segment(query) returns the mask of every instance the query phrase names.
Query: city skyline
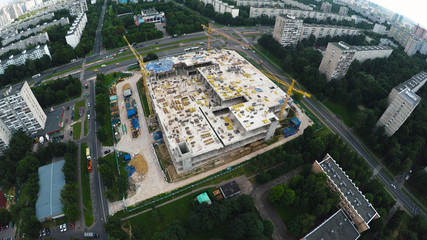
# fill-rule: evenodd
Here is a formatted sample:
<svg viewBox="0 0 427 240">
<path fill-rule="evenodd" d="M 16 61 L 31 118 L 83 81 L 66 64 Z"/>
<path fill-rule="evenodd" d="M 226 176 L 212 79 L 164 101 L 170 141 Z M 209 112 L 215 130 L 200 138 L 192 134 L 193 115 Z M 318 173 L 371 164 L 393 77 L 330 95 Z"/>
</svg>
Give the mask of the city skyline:
<svg viewBox="0 0 427 240">
<path fill-rule="evenodd" d="M 421 1 L 417 0 L 409 0 L 405 1 L 405 6 L 406 7 L 402 8 L 402 1 L 396 0 L 372 0 L 370 1 L 374 3 L 386 8 L 390 10 L 406 17 L 421 25 L 422 27 L 426 28 L 427 26 L 427 17 L 425 14 L 425 7 L 427 7 L 427 3 L 422 3 Z"/>
</svg>

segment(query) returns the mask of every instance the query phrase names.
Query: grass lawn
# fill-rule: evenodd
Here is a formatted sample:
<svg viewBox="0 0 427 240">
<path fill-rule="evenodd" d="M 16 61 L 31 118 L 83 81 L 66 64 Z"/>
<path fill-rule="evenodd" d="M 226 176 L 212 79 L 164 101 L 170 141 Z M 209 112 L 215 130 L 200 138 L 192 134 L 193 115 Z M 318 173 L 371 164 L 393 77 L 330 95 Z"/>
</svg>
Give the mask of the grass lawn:
<svg viewBox="0 0 427 240">
<path fill-rule="evenodd" d="M 80 139 L 81 131 L 81 122 L 78 122 L 74 124 L 73 127 L 73 139 L 76 140 Z"/>
<path fill-rule="evenodd" d="M 215 189 L 206 189 L 196 193 L 189 195 L 171 203 L 161 207 L 157 208 L 153 211 L 151 211 L 144 213 L 126 221 L 126 223 L 130 223 L 133 229 L 140 229 L 137 231 L 144 233 L 144 236 L 148 237 L 145 239 L 151 239 L 152 235 L 156 232 L 162 231 L 167 228 L 168 224 L 175 220 L 181 220 L 182 223 L 187 224 L 187 220 L 190 213 L 193 207 L 191 202 L 194 197 L 203 192 L 212 191 Z M 209 239 L 215 236 L 220 236 L 221 231 L 217 231 L 220 229 L 215 229 L 215 230 L 201 234 L 196 235 L 190 232 L 187 234 L 187 239 L 199 240 Z"/>
<path fill-rule="evenodd" d="M 285 224 L 289 223 L 291 220 L 299 214 L 299 211 L 297 209 L 290 207 L 285 208 L 281 208 L 275 207 L 276 211 L 279 213 L 280 217 Z"/>
<path fill-rule="evenodd" d="M 80 119 L 79 110 L 80 107 L 84 107 L 86 102 L 85 100 L 82 100 L 80 101 L 75 104 L 74 111 L 74 121 L 76 121 Z"/>
<path fill-rule="evenodd" d="M 107 190 L 108 192 L 109 200 L 112 201 L 117 201 L 122 199 L 122 193 L 120 193 L 118 188 L 116 182 L 115 182 L 112 188 Z M 110 153 L 103 158 L 105 158 L 107 163 L 109 166 L 114 168 L 114 174 L 116 179 L 118 178 L 119 174 L 117 170 L 117 166 L 116 161 L 114 155 L 114 153 Z M 124 169 L 124 165 L 127 165 L 121 161 L 120 162 L 120 167 L 121 173 L 126 173 Z"/>
<path fill-rule="evenodd" d="M 93 224 L 94 220 L 93 213 L 91 195 L 90 187 L 90 183 L 89 172 L 88 174 L 86 163 L 87 163 L 86 158 L 86 153 L 87 143 L 85 142 L 86 143 L 82 143 L 81 148 L 81 167 L 80 165 L 81 171 L 82 196 L 84 208 L 83 210 L 84 212 L 85 226 L 89 227 Z"/>
<path fill-rule="evenodd" d="M 141 79 L 137 81 L 137 87 L 139 94 L 143 109 L 144 113 L 144 114 L 147 118 L 149 115 L 149 111 L 148 102 L 146 97 L 143 83 L 142 78 Z"/>
<path fill-rule="evenodd" d="M 357 110 L 353 111 L 348 110 L 343 104 L 338 103 L 334 102 L 329 99 L 328 99 L 323 102 L 323 103 L 325 106 L 335 114 L 339 116 L 342 120 L 348 127 L 353 127 L 354 125 L 354 120 L 356 116 L 357 112 Z"/>
<path fill-rule="evenodd" d="M 88 132 L 88 120 L 86 116 L 84 123 L 84 136 L 86 136 Z"/>
<path fill-rule="evenodd" d="M 50 80 L 46 81 L 45 81 L 40 84 L 40 86 L 46 85 L 50 83 L 55 81 L 55 79 Z"/>
</svg>

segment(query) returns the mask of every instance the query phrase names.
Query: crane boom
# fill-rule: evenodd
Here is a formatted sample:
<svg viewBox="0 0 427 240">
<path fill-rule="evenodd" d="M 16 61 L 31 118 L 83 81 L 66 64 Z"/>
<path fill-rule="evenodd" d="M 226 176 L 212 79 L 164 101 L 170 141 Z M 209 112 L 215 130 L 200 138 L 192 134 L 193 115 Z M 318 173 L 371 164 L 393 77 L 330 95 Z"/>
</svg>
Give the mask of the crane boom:
<svg viewBox="0 0 427 240">
<path fill-rule="evenodd" d="M 292 80 L 291 84 L 289 84 L 276 77 L 271 74 L 261 70 L 260 71 L 272 80 L 288 88 L 288 89 L 284 103 L 281 108 L 281 110 L 279 116 L 279 120 L 282 120 L 285 109 L 292 92 L 297 92 L 303 95 L 303 97 L 311 97 L 311 95 L 301 90 L 295 89 L 294 86 L 297 82 L 293 79 L 290 80 Z M 230 40 L 243 46 L 249 49 L 251 49 L 251 47 L 243 42 L 239 41 L 228 35 L 212 28 L 210 22 L 208 26 L 201 24 L 202 27 L 208 31 L 208 46 L 207 50 L 211 49 L 210 48 L 210 45 L 211 33 L 214 32 L 225 37 Z"/>
<path fill-rule="evenodd" d="M 147 79 L 146 79 L 150 74 L 148 70 L 146 69 L 144 64 L 143 63 L 143 58 L 132 46 L 124 35 L 123 36 L 123 37 L 136 59 L 139 65 L 141 74 L 142 74 L 142 78 L 145 90 L 145 93 L 148 105 L 150 117 L 153 114 L 150 96 L 149 95 Z"/>
<path fill-rule="evenodd" d="M 217 30 L 212 28 L 210 23 L 209 22 L 208 26 L 201 24 L 201 26 L 205 29 L 207 29 L 208 33 L 208 46 L 207 50 L 211 49 L 210 48 L 210 45 L 211 33 L 214 32 L 220 35 L 225 37 L 230 40 L 243 46 L 249 49 L 251 49 L 252 48 L 248 45 L 238 40 L 237 40 L 230 36 Z"/>
</svg>

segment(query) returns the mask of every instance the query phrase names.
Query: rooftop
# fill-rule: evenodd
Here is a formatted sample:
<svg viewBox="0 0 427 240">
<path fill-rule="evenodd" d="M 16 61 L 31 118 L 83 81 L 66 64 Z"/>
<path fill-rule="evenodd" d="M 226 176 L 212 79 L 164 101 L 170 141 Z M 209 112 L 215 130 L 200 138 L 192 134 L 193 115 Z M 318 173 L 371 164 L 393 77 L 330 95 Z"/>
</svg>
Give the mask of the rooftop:
<svg viewBox="0 0 427 240">
<path fill-rule="evenodd" d="M 39 189 L 38 198 L 36 204 L 36 217 L 39 221 L 43 222 L 47 218 L 54 218 L 58 217 L 63 216 L 62 209 L 62 204 L 60 198 L 61 191 L 65 184 L 65 177 L 62 168 L 66 160 L 60 160 L 47 165 L 43 166 L 38 169 L 39 179 Z"/>
<path fill-rule="evenodd" d="M 240 189 L 236 182 L 234 181 L 232 181 L 220 187 L 220 190 L 226 199 L 227 198 L 232 197 L 240 193 Z"/>
<path fill-rule="evenodd" d="M 46 134 L 51 134 L 60 131 L 63 120 L 64 107 L 60 107 L 50 112 L 46 112 L 46 122 L 45 127 L 43 131 L 43 135 Z"/>
<path fill-rule="evenodd" d="M 5 88 L 1 89 L 0 92 L 0 99 L 2 99 L 7 96 L 15 94 L 20 92 L 25 82 L 22 82 L 17 84 L 5 86 Z"/>
<path fill-rule="evenodd" d="M 400 92 L 406 88 L 409 88 L 410 90 L 417 90 L 425 84 L 427 80 L 427 73 L 423 71 L 415 75 L 408 80 L 402 83 L 395 87 L 395 89 L 399 92 Z M 413 91 L 415 92 L 417 91 Z"/>
<path fill-rule="evenodd" d="M 151 8 L 149 9 L 145 9 L 141 10 L 141 14 L 143 17 L 146 16 L 155 15 L 160 13 L 156 10 L 157 9 Z"/>
<path fill-rule="evenodd" d="M 273 111 L 283 103 L 286 94 L 268 78 L 236 52 L 224 50 L 213 50 L 209 53 L 205 51 L 195 52 L 151 62 L 145 66 L 150 71 L 154 71 L 161 77 L 153 78 L 153 73 L 149 80 L 149 87 L 152 92 L 154 109 L 165 127 L 164 138 L 169 140 L 169 149 L 176 149 L 180 144 L 185 142 L 193 156 L 221 148 L 228 145 L 254 136 L 266 131 L 266 126 L 277 119 Z M 175 73 L 175 68 L 183 67 L 194 70 L 193 74 L 189 76 L 185 74 L 181 75 Z"/>
<path fill-rule="evenodd" d="M 200 194 L 196 197 L 197 199 L 200 204 L 206 202 L 209 206 L 212 203 L 207 193 L 205 192 Z"/>
<path fill-rule="evenodd" d="M 323 171 L 337 187 L 342 196 L 344 196 L 362 218 L 367 224 L 373 219 L 376 214 L 378 214 L 374 207 L 369 202 L 358 188 L 346 174 L 339 166 L 332 157 L 328 154 L 319 164 Z"/>
<path fill-rule="evenodd" d="M 348 220 L 344 212 L 340 208 L 336 213 L 326 220 L 320 225 L 311 232 L 306 235 L 303 239 L 308 240 L 339 240 L 343 239 L 348 240 L 355 240 L 361 237 L 359 233 L 352 222 L 352 221 Z"/>
<path fill-rule="evenodd" d="M 373 46 L 353 46 L 346 43 L 342 41 L 338 42 L 330 42 L 330 43 L 343 50 L 354 51 L 364 51 L 383 50 L 392 50 L 392 48 L 388 46 L 379 45 Z"/>
</svg>

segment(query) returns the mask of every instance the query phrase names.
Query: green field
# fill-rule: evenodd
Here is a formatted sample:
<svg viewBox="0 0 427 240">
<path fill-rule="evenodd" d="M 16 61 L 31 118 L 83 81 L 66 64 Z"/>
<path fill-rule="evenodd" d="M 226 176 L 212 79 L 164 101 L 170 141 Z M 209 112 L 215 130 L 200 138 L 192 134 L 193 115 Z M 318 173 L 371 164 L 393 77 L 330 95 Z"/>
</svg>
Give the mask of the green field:
<svg viewBox="0 0 427 240">
<path fill-rule="evenodd" d="M 334 102 L 329 99 L 326 100 L 322 102 L 328 109 L 341 118 L 341 120 L 349 127 L 353 127 L 354 125 L 354 121 L 357 113 L 357 109 L 356 111 L 352 111 L 348 110 L 348 108 L 342 104 Z"/>
<path fill-rule="evenodd" d="M 79 110 L 80 107 L 84 107 L 86 102 L 85 100 L 82 100 L 80 101 L 75 104 L 74 111 L 74 121 L 76 121 L 80 119 Z"/>
<path fill-rule="evenodd" d="M 90 187 L 90 183 L 89 172 L 88 174 L 86 163 L 87 165 L 86 156 L 86 152 L 87 144 L 86 142 L 81 144 L 81 162 L 80 166 L 81 170 L 81 183 L 83 204 L 84 206 L 83 208 L 85 223 L 86 226 L 89 227 L 93 224 L 94 220 L 93 213 L 91 195 Z"/>
<path fill-rule="evenodd" d="M 81 122 L 76 122 L 78 123 L 73 124 L 73 139 L 76 140 L 80 139 L 81 131 Z"/>
<path fill-rule="evenodd" d="M 148 102 L 146 97 L 143 83 L 141 78 L 137 83 L 137 87 L 139 94 L 143 109 L 145 117 L 149 117 L 150 114 L 149 113 Z"/>
<path fill-rule="evenodd" d="M 87 117 L 85 117 L 84 126 L 84 136 L 86 136 L 88 132 L 88 121 Z"/>
</svg>

